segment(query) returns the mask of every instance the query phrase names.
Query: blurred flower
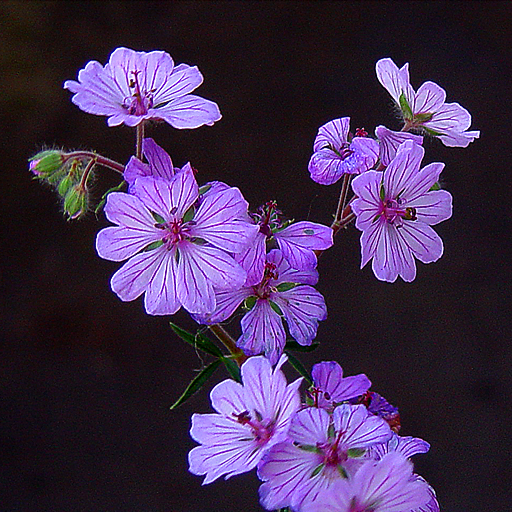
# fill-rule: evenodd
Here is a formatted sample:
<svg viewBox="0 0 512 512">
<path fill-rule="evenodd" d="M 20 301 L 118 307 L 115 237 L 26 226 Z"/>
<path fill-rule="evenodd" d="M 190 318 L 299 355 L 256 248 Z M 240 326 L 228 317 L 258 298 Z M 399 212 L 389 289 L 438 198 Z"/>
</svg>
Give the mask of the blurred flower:
<svg viewBox="0 0 512 512">
<path fill-rule="evenodd" d="M 420 170 L 420 166 L 425 150 L 412 141 L 406 141 L 399 148 L 395 157 L 384 172 L 369 171 L 355 178 L 352 183 L 353 191 L 359 197 L 351 203 L 352 210 L 357 216 L 356 227 L 362 231 L 361 244 L 362 257 L 361 268 L 373 258 L 372 268 L 377 278 L 384 281 L 394 282 L 399 275 L 407 282 L 413 281 L 416 275 L 415 257 L 424 263 L 434 262 L 440 258 L 443 252 L 442 240 L 430 226 L 450 218 L 452 211 L 452 196 L 445 190 L 430 190 L 437 180 L 444 167 L 443 163 L 432 163 Z"/>
<path fill-rule="evenodd" d="M 232 380 L 226 380 L 215 386 L 210 395 L 213 406 L 217 412 L 213 414 L 193 414 L 192 419 L 191 437 L 202 445 L 192 449 L 189 455 L 190 472 L 197 475 L 205 475 L 204 484 L 211 482 L 223 475 L 227 478 L 253 469 L 272 445 L 285 439 L 292 415 L 300 408 L 300 397 L 298 389 L 302 380 L 301 378 L 288 385 L 281 368 L 286 360 L 286 356 L 282 356 L 274 370 L 268 360 L 263 357 L 252 357 L 241 366 L 242 385 Z"/>
<path fill-rule="evenodd" d="M 123 123 L 134 127 L 146 119 L 162 120 L 177 128 L 196 128 L 204 124 L 211 125 L 220 119 L 221 115 L 216 103 L 191 94 L 202 82 L 203 78 L 197 67 L 193 67 L 183 64 L 176 66 L 168 53 L 162 51 L 140 52 L 121 47 L 115 50 L 110 57 L 109 61 L 104 67 L 96 61 L 91 61 L 79 72 L 78 81 L 69 80 L 64 83 L 64 87 L 73 93 L 72 101 L 82 110 L 92 114 L 108 116 L 108 126 L 115 126 Z"/>
</svg>

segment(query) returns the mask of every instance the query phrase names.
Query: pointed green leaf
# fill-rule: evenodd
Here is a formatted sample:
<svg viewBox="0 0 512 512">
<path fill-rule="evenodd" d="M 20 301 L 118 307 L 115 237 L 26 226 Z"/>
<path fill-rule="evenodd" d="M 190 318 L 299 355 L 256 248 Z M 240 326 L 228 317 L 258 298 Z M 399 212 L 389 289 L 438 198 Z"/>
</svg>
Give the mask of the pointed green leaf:
<svg viewBox="0 0 512 512">
<path fill-rule="evenodd" d="M 290 363 L 295 369 L 298 373 L 306 379 L 309 384 L 313 384 L 313 381 L 309 373 L 298 359 L 290 353 L 291 352 L 286 351 L 287 356 Z"/>
<path fill-rule="evenodd" d="M 205 336 L 202 333 L 198 332 L 195 335 L 183 329 L 177 325 L 172 322 L 169 322 L 172 329 L 180 338 L 194 347 L 199 349 L 215 357 L 219 358 L 223 357 L 223 355 L 219 348 Z"/>
<path fill-rule="evenodd" d="M 286 351 L 291 350 L 291 351 L 308 353 L 312 352 L 318 348 L 319 344 L 318 342 L 315 342 L 308 346 L 303 346 L 293 340 L 289 340 L 286 342 L 285 349 Z"/>
<path fill-rule="evenodd" d="M 236 381 L 240 383 L 241 382 L 241 378 L 240 369 L 237 363 L 232 359 L 228 357 L 222 357 L 222 361 L 231 377 Z"/>
<path fill-rule="evenodd" d="M 200 389 L 206 382 L 220 364 L 221 360 L 217 359 L 204 368 L 191 382 L 184 392 L 178 399 L 169 409 L 174 409 L 181 405 Z"/>
<path fill-rule="evenodd" d="M 413 118 L 413 113 L 411 108 L 408 103 L 404 93 L 402 91 L 402 93 L 399 98 L 399 104 L 405 119 L 411 121 Z"/>
</svg>

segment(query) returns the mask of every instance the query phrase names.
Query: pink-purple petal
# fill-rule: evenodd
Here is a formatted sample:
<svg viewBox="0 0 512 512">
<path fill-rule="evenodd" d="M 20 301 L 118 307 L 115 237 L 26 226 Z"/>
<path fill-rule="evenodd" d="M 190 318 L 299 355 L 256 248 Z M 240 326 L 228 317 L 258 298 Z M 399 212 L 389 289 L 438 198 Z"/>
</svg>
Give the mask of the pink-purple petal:
<svg viewBox="0 0 512 512">
<path fill-rule="evenodd" d="M 112 192 L 107 197 L 107 201 L 104 210 L 108 220 L 121 226 L 145 233 L 149 236 L 157 230 L 153 227 L 155 223 L 154 219 L 141 200 L 133 195 L 121 192 Z"/>
<path fill-rule="evenodd" d="M 98 255 L 102 258 L 113 261 L 122 261 L 131 257 L 152 243 L 159 240 L 159 234 L 154 231 L 148 232 L 122 226 L 110 226 L 100 231 L 97 236 L 96 243 L 96 248 Z"/>
<path fill-rule="evenodd" d="M 156 108 L 173 100 L 184 96 L 196 89 L 203 81 L 203 77 L 199 70 L 196 66 L 187 66 L 182 64 L 179 68 L 177 66 L 157 90 L 154 92 L 154 104 Z"/>
<path fill-rule="evenodd" d="M 396 155 L 397 150 L 401 143 L 405 142 L 407 140 L 411 140 L 420 145 L 423 145 L 423 136 L 418 135 L 407 132 L 399 132 L 390 130 L 380 124 L 375 130 L 376 136 L 378 137 L 380 144 L 380 152 L 379 156 L 382 164 L 387 166 Z"/>
<path fill-rule="evenodd" d="M 445 91 L 439 86 L 431 81 L 427 81 L 421 85 L 415 95 L 413 103 L 411 107 L 415 115 L 421 113 L 433 113 L 439 110 L 440 107 L 444 104 L 446 97 Z"/>
<path fill-rule="evenodd" d="M 151 175 L 169 180 L 173 177 L 175 173 L 172 161 L 168 153 L 162 148 L 151 138 L 145 138 L 142 143 L 142 150 L 151 170 Z"/>
<path fill-rule="evenodd" d="M 222 117 L 216 103 L 194 95 L 188 94 L 189 95 L 174 99 L 164 106 L 157 109 L 150 109 L 149 112 L 155 116 L 163 119 L 174 127 L 180 129 L 191 129 L 206 125 L 211 126 Z"/>
<path fill-rule="evenodd" d="M 410 248 L 415 257 L 424 263 L 430 263 L 436 261 L 442 256 L 443 250 L 443 244 L 441 239 L 433 229 L 427 225 L 417 221 L 410 222 L 406 221 L 397 232 L 402 246 L 405 245 Z"/>
<path fill-rule="evenodd" d="M 451 217 L 452 213 L 452 197 L 450 193 L 444 190 L 440 190 L 436 191 L 431 191 L 411 201 L 407 201 L 407 205 L 416 209 L 417 221 L 430 225 L 434 225 Z"/>
<path fill-rule="evenodd" d="M 412 140 L 407 140 L 399 146 L 396 156 L 389 165 L 384 172 L 384 187 L 386 199 L 398 197 L 408 185 L 411 179 L 414 179 L 415 174 L 419 171 L 421 162 L 425 152 L 422 146 L 417 145 Z"/>
<path fill-rule="evenodd" d="M 333 120 L 321 126 L 315 139 L 313 150 L 317 152 L 329 146 L 331 146 L 338 150 L 347 142 L 348 138 L 350 121 L 350 117 L 345 117 Z"/>
</svg>

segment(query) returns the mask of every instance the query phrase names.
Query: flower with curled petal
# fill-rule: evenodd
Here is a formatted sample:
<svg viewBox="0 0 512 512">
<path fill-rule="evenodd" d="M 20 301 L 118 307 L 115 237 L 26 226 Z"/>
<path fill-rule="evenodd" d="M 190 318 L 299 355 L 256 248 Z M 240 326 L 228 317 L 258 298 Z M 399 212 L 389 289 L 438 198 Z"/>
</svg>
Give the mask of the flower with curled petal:
<svg viewBox="0 0 512 512">
<path fill-rule="evenodd" d="M 175 66 L 172 57 L 164 51 L 140 52 L 121 47 L 116 49 L 111 55 L 107 64 L 103 67 L 98 61 L 91 61 L 78 73 L 78 81 L 69 80 L 64 83 L 64 87 L 73 93 L 72 101 L 82 110 L 92 114 L 108 116 L 108 126 L 115 126 L 123 123 L 129 126 L 135 126 L 146 120 L 162 120 L 177 128 L 196 128 L 204 124 L 211 125 L 221 118 L 217 104 L 190 93 L 202 83 L 203 77 L 197 67 L 184 64 Z"/>
<path fill-rule="evenodd" d="M 298 270 L 291 267 L 279 249 L 268 252 L 264 276 L 260 283 L 231 290 L 216 290 L 216 310 L 206 315 L 195 315 L 196 321 L 206 324 L 216 324 L 229 318 L 244 301 L 249 310 L 241 320 L 242 334 L 236 344 L 247 355 L 255 355 L 264 352 L 274 365 L 284 350 L 286 334 L 283 324 L 283 316 L 286 321 L 291 335 L 300 345 L 310 345 L 316 336 L 319 320 L 326 320 L 327 312 L 323 296 L 312 287 L 318 282 L 318 272 L 314 270 Z"/>
<path fill-rule="evenodd" d="M 420 170 L 420 166 L 425 149 L 409 140 L 400 145 L 396 155 L 384 172 L 369 171 L 355 178 L 352 183 L 353 190 L 358 197 L 351 204 L 352 211 L 357 215 L 356 227 L 363 232 L 361 238 L 362 268 L 373 258 L 372 268 L 377 278 L 384 281 L 394 282 L 399 275 L 407 282 L 413 281 L 416 275 L 415 257 L 424 263 L 436 262 L 443 254 L 443 244 L 441 239 L 430 226 L 450 218 L 452 211 L 452 196 L 445 190 L 431 190 L 444 167 L 443 163 L 432 163 Z"/>
<path fill-rule="evenodd" d="M 471 115 L 467 110 L 457 103 L 445 103 L 446 93 L 442 88 L 430 80 L 422 84 L 416 93 L 410 84 L 408 66 L 407 62 L 400 70 L 390 57 L 379 60 L 376 64 L 376 71 L 379 81 L 386 89 L 400 108 L 408 128 L 415 128 L 422 129 L 429 134 L 438 137 L 446 146 L 455 147 L 466 147 L 480 135 L 480 131 L 467 131 L 471 124 Z"/>
<path fill-rule="evenodd" d="M 257 356 L 248 359 L 241 367 L 242 384 L 229 380 L 225 380 L 213 388 L 210 395 L 213 406 L 217 412 L 213 414 L 193 414 L 192 419 L 191 437 L 202 445 L 192 449 L 189 455 L 190 472 L 197 475 L 205 475 L 204 484 L 208 484 L 223 475 L 227 478 L 249 471 L 255 467 L 270 447 L 286 438 L 292 416 L 300 407 L 300 397 L 298 389 L 302 380 L 301 377 L 288 385 L 281 369 L 286 360 L 286 356 L 282 356 L 273 370 L 267 358 Z"/>
<path fill-rule="evenodd" d="M 171 179 L 148 177 L 137 178 L 133 185 L 133 194 L 114 192 L 108 195 L 105 211 L 107 218 L 118 225 L 105 228 L 98 233 L 96 245 L 98 254 L 103 258 L 114 261 L 129 260 L 113 276 L 111 282 L 112 289 L 124 301 L 131 301 L 145 292 L 145 307 L 148 314 L 158 315 L 173 314 L 182 306 L 191 313 L 206 314 L 215 310 L 216 302 L 213 286 L 222 289 L 238 288 L 245 282 L 246 272 L 236 263 L 231 254 L 242 251 L 255 235 L 258 228 L 240 218 L 247 212 L 247 204 L 238 189 L 228 187 L 200 198 L 199 189 L 192 170 L 189 165 Z"/>
<path fill-rule="evenodd" d="M 364 136 L 355 136 L 349 142 L 349 129 L 350 117 L 345 117 L 331 121 L 320 127 L 314 143 L 314 152 L 309 163 L 309 171 L 313 181 L 325 185 L 330 185 L 338 181 L 343 174 L 359 174 L 368 170 L 377 162 L 379 151 L 379 144 L 371 138 Z"/>
</svg>

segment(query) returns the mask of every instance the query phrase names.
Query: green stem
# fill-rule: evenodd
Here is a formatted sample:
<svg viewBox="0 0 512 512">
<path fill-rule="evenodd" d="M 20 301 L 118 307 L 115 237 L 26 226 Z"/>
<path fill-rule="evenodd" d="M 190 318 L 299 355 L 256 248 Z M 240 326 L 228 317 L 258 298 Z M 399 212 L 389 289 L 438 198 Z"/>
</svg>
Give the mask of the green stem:
<svg viewBox="0 0 512 512">
<path fill-rule="evenodd" d="M 208 327 L 210 330 L 224 345 L 229 351 L 232 356 L 240 367 L 248 358 L 236 345 L 235 341 L 225 329 L 219 324 L 208 325 Z"/>
<path fill-rule="evenodd" d="M 95 159 L 90 159 L 85 169 L 80 182 L 79 187 L 81 189 L 84 191 L 88 190 L 87 189 L 86 187 L 88 178 L 96 162 Z"/>
<path fill-rule="evenodd" d="M 93 152 L 85 151 L 76 151 L 64 155 L 65 161 L 72 159 L 83 159 L 81 160 L 89 159 L 94 160 L 96 164 L 97 164 L 115 171 L 120 174 L 124 173 L 125 166 L 115 161 Z"/>
</svg>

